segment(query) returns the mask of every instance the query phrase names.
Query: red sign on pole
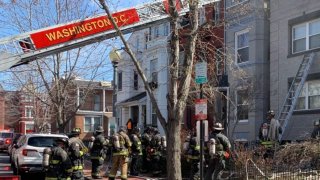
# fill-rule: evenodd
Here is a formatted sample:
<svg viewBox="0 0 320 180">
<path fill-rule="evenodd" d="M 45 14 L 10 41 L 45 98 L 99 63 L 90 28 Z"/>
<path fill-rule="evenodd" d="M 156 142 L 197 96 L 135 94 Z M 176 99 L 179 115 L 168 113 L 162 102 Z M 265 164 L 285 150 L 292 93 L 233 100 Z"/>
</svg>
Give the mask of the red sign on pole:
<svg viewBox="0 0 320 180">
<path fill-rule="evenodd" d="M 198 120 L 206 120 L 207 118 L 207 99 L 196 99 L 195 102 L 195 118 Z"/>
<path fill-rule="evenodd" d="M 74 23 L 65 25 L 50 29 L 34 33 L 30 35 L 33 42 L 37 50 L 38 49 L 45 48 L 50 46 L 55 45 L 73 40 L 78 39 L 103 32 L 114 28 L 110 19 L 108 19 L 106 15 L 101 16 L 84 20 L 79 22 Z M 139 16 L 135 8 L 123 11 L 112 14 L 113 18 L 119 27 L 128 25 L 133 24 L 140 21 Z"/>
</svg>

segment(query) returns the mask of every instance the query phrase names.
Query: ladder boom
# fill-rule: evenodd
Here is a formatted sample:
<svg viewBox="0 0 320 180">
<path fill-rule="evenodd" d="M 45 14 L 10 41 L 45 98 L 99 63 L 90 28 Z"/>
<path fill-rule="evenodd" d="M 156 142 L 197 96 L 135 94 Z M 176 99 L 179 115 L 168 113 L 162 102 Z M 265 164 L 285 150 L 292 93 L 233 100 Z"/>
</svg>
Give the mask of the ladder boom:
<svg viewBox="0 0 320 180">
<path fill-rule="evenodd" d="M 0 71 L 27 63 L 34 60 L 51 55 L 98 42 L 117 36 L 116 32 L 107 16 L 105 14 L 97 16 L 60 25 L 45 28 L 38 30 L 0 39 Z M 166 12 L 166 1 L 159 0 L 154 2 L 141 5 L 134 8 L 130 8 L 111 14 L 124 34 L 130 33 L 169 21 L 169 16 Z M 219 0 L 200 0 L 199 7 L 218 1 Z M 188 4 L 180 9 L 179 14 L 184 16 L 189 10 Z"/>
</svg>

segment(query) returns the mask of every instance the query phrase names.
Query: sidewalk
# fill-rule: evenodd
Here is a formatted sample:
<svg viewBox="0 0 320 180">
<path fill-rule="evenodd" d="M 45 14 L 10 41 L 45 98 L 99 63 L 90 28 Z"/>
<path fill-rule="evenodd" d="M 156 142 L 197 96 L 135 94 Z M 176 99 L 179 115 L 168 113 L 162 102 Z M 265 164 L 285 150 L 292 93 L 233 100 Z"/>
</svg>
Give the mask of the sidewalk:
<svg viewBox="0 0 320 180">
<path fill-rule="evenodd" d="M 91 162 L 87 160 L 85 160 L 85 166 L 84 173 L 85 179 L 89 180 L 93 179 L 91 177 Z M 143 175 L 141 176 L 130 176 L 129 175 L 128 180 L 161 180 L 159 179 L 163 180 L 163 178 L 148 177 Z M 104 164 L 102 170 L 101 175 L 105 175 L 108 168 L 107 164 Z M 106 176 L 102 178 L 104 179 L 102 180 L 108 180 L 108 177 Z M 119 177 L 115 178 L 118 179 L 122 179 Z"/>
</svg>

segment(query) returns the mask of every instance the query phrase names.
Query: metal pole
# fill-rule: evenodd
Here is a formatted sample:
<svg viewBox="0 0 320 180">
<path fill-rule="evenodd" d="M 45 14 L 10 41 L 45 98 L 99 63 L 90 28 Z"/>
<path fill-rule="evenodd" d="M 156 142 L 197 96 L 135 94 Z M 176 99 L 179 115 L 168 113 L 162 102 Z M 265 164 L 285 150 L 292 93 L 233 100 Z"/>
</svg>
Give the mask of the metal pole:
<svg viewBox="0 0 320 180">
<path fill-rule="evenodd" d="M 117 117 L 116 108 L 115 104 L 117 100 L 117 92 L 116 94 L 117 90 L 117 68 L 118 64 L 117 62 L 113 62 L 113 92 L 112 103 L 113 109 L 112 107 L 113 111 L 112 109 L 113 113 L 113 117 L 117 118 L 115 117 Z M 117 121 L 116 122 L 117 124 Z"/>
<path fill-rule="evenodd" d="M 203 157 L 204 151 L 203 153 L 204 143 L 204 127 L 203 120 L 200 120 L 200 180 L 203 180 L 204 169 L 203 164 Z M 200 99 L 204 98 L 203 97 L 203 91 L 202 84 L 200 84 Z"/>
</svg>

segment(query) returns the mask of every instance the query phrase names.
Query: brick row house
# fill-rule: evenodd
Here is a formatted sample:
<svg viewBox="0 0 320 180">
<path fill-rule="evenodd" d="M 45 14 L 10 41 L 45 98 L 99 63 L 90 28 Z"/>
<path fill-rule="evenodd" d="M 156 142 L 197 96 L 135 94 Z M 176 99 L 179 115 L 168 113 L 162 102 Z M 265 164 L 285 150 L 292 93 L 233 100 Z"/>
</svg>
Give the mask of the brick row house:
<svg viewBox="0 0 320 180">
<path fill-rule="evenodd" d="M 66 126 L 65 131 L 67 133 L 71 132 L 72 129 L 76 127 L 81 129 L 81 133 L 80 137 L 86 140 L 90 138 L 95 130 L 97 126 L 103 126 L 106 134 L 108 134 L 109 128 L 109 120 L 112 115 L 112 97 L 113 89 L 110 82 L 98 81 L 91 81 L 77 78 L 73 80 L 74 90 L 69 89 L 69 91 L 75 100 L 73 109 L 76 111 L 66 112 L 72 114 L 71 118 L 72 117 Z M 57 133 L 57 123 L 54 118 L 52 121 L 52 131 Z M 79 107 L 78 110 L 74 108 Z"/>
<path fill-rule="evenodd" d="M 0 90 L 1 97 L 0 100 L 0 129 L 10 129 L 23 134 L 28 133 L 37 132 L 35 131 L 40 131 L 39 127 L 43 126 L 43 123 L 49 120 L 48 116 L 44 113 L 45 109 L 43 105 L 39 99 L 39 94 L 35 95 L 34 93 L 30 93 L 31 88 L 31 84 L 29 82 L 18 91 L 7 91 L 2 88 Z"/>
</svg>

